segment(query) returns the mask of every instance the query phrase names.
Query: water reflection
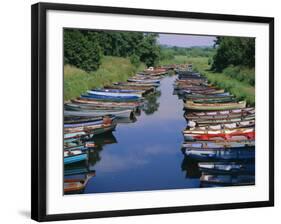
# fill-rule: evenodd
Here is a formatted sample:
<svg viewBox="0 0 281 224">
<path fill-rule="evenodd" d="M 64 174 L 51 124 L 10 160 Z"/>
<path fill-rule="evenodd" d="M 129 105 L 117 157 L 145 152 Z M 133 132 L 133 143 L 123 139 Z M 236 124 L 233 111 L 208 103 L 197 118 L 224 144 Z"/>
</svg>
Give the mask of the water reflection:
<svg viewBox="0 0 281 224">
<path fill-rule="evenodd" d="M 184 173 L 185 173 L 185 177 L 188 178 L 200 178 L 201 174 L 201 172 L 199 170 L 198 166 L 198 162 L 197 162 L 194 160 L 189 159 L 187 156 L 184 156 L 183 160 L 181 164 L 181 168 Z"/>
<path fill-rule="evenodd" d="M 155 93 L 147 95 L 145 98 L 145 100 L 142 110 L 146 115 L 150 115 L 157 111 L 159 107 L 160 103 L 157 101 L 158 99 L 161 95 L 161 91 L 157 90 Z"/>
</svg>

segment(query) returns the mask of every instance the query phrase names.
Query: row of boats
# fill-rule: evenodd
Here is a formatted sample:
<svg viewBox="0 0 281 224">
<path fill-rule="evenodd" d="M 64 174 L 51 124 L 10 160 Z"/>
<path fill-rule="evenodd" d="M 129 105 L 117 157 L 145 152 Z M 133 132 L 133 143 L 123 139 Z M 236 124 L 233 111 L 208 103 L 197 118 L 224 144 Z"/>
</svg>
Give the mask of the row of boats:
<svg viewBox="0 0 281 224">
<path fill-rule="evenodd" d="M 178 95 L 183 101 L 184 107 L 184 117 L 187 122 L 187 127 L 183 132 L 184 142 L 182 145 L 182 150 L 188 160 L 196 163 L 197 168 L 201 173 L 200 182 L 202 186 L 219 186 L 224 185 L 228 186 L 239 185 L 250 185 L 255 184 L 255 107 L 247 107 L 246 101 L 239 101 L 230 93 L 209 84 L 206 78 L 200 74 L 191 70 L 189 65 L 189 67 L 177 70 L 178 77 L 174 84 L 174 93 Z"/>
<path fill-rule="evenodd" d="M 147 106 L 146 100 L 151 95 L 155 95 L 161 80 L 170 68 L 159 68 L 157 69 L 149 69 L 130 78 L 125 82 L 121 82 L 113 83 L 102 88 L 96 88 L 89 90 L 78 98 L 65 102 L 64 107 L 64 167 L 65 171 L 64 184 L 64 193 L 82 193 L 87 183 L 97 174 L 92 170 L 84 174 L 83 178 L 73 178 L 73 172 L 67 172 L 74 166 L 84 163 L 86 167 L 89 160 L 89 152 L 95 150 L 98 146 L 94 139 L 98 136 L 106 135 L 114 131 L 119 123 L 128 123 L 135 122 L 137 117 L 140 113 L 141 109 L 145 110 Z"/>
</svg>

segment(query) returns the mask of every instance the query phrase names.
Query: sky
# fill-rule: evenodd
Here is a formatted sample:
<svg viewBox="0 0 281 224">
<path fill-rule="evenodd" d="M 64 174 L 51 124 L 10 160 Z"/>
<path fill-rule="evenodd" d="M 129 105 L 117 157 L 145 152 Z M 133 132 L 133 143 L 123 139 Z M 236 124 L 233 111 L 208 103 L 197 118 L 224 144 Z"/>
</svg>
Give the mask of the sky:
<svg viewBox="0 0 281 224">
<path fill-rule="evenodd" d="M 190 35 L 186 35 L 166 34 L 159 34 L 158 42 L 163 45 L 167 45 L 174 46 L 183 47 L 202 46 L 213 46 L 215 38 L 214 36 L 202 36 Z"/>
</svg>

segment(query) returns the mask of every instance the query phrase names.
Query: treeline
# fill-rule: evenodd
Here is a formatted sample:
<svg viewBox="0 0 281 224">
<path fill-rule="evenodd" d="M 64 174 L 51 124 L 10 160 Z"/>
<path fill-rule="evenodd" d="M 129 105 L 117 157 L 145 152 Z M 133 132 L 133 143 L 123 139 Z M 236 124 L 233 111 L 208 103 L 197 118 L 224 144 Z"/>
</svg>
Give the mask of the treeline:
<svg viewBox="0 0 281 224">
<path fill-rule="evenodd" d="M 213 57 L 213 62 L 211 68 L 214 71 L 218 72 L 222 72 L 228 76 L 232 77 L 239 81 L 242 81 L 249 84 L 253 86 L 255 85 L 255 72 L 254 68 L 255 64 L 255 38 L 237 37 L 217 37 L 215 43 L 216 53 Z"/>
<path fill-rule="evenodd" d="M 213 56 L 215 53 L 215 49 L 211 47 L 180 47 L 174 46 L 172 47 L 164 45 L 161 45 L 160 61 L 161 60 L 168 60 L 172 59 L 176 56 L 181 56 L 194 57 L 213 57 Z"/>
<path fill-rule="evenodd" d="M 215 41 L 216 53 L 213 58 L 213 60 L 212 69 L 216 71 L 221 71 L 229 66 L 245 66 L 251 68 L 255 66 L 255 40 L 254 38 L 238 37 L 217 37 L 217 40 Z"/>
<path fill-rule="evenodd" d="M 72 29 L 64 29 L 64 64 L 70 64 L 86 71 L 92 71 L 97 70 L 100 65 L 103 55 L 108 56 L 128 57 L 133 64 L 137 65 L 142 62 L 146 64 L 147 67 L 157 65 L 160 55 L 160 48 L 157 44 L 157 39 L 158 35 L 153 33 L 129 32 L 103 31 L 95 31 Z"/>
</svg>

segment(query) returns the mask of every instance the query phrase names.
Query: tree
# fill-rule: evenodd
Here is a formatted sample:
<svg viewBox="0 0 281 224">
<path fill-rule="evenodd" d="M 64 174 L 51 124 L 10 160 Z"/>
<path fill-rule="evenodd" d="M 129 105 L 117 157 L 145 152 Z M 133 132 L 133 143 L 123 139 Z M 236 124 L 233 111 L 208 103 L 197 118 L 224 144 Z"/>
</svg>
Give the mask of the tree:
<svg viewBox="0 0 281 224">
<path fill-rule="evenodd" d="M 218 37 L 216 41 L 215 42 L 215 46 L 217 49 L 215 56 L 214 54 L 213 60 L 212 69 L 217 71 L 221 71 L 225 68 L 231 65 L 236 66 L 240 65 L 249 67 L 253 67 L 255 64 L 255 40 L 254 38 L 236 37 Z"/>
<path fill-rule="evenodd" d="M 90 33 L 84 32 L 84 33 L 78 30 L 64 30 L 64 63 L 73 65 L 86 71 L 91 71 L 95 70 L 99 67 L 101 59 L 101 50 L 97 40 L 97 36 Z"/>
<path fill-rule="evenodd" d="M 153 33 L 147 33 L 147 35 L 146 33 L 142 42 L 141 41 L 138 47 L 137 55 L 139 55 L 141 61 L 145 63 L 148 67 L 153 66 L 155 66 L 158 62 L 160 55 L 160 48 L 157 44 L 157 39 L 158 35 Z"/>
</svg>

